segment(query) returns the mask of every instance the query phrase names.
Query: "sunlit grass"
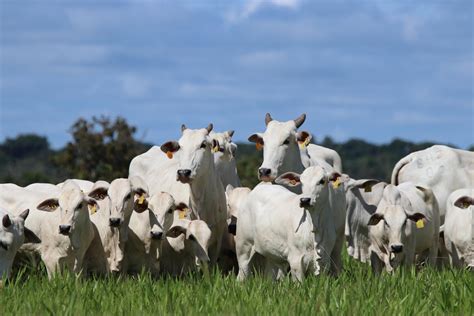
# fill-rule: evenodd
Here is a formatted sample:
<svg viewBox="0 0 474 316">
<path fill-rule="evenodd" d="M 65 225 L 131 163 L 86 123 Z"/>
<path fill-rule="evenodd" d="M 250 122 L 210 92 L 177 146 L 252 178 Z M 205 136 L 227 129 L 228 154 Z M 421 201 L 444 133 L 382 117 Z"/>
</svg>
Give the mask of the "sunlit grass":
<svg viewBox="0 0 474 316">
<path fill-rule="evenodd" d="M 133 277 L 87 278 L 64 275 L 49 281 L 44 273 L 20 272 L 0 289 L 0 315 L 17 314 L 51 314 L 72 315 L 95 314 L 156 314 L 228 314 L 232 315 L 277 314 L 322 314 L 350 315 L 357 314 L 364 315 L 397 314 L 474 315 L 473 272 L 447 269 L 441 270 L 427 268 L 417 272 L 413 270 L 399 271 L 394 275 L 383 274 L 378 276 L 372 274 L 368 266 L 350 260 L 346 256 L 346 270 L 337 278 L 326 276 L 307 278 L 303 284 L 295 283 L 288 279 L 277 282 L 267 280 L 259 276 L 253 277 L 243 283 L 237 282 L 234 276 L 223 276 L 215 272 L 207 280 L 197 274 L 178 279 L 170 278 L 155 279 L 145 273 Z"/>
</svg>

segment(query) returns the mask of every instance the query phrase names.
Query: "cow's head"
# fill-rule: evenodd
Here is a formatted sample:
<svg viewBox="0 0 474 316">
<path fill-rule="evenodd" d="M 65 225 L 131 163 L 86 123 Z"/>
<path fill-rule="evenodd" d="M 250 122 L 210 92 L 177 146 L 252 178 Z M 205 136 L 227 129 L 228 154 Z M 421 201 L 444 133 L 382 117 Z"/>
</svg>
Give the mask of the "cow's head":
<svg viewBox="0 0 474 316">
<path fill-rule="evenodd" d="M 214 160 L 216 164 L 223 160 L 228 161 L 235 157 L 235 154 L 237 149 L 237 145 L 232 142 L 232 137 L 235 131 L 232 130 L 221 133 L 217 133 L 212 130 L 209 135 L 211 141 L 215 146 L 211 149 L 214 154 Z"/>
<path fill-rule="evenodd" d="M 181 220 L 183 221 L 178 221 L 176 225 L 174 225 L 167 231 L 166 236 L 169 237 L 174 238 L 178 237 L 183 234 L 185 237 L 185 242 L 190 244 L 193 250 L 195 257 L 197 266 L 206 265 L 209 261 L 208 250 L 211 237 L 211 231 L 207 223 L 201 220 Z"/>
<path fill-rule="evenodd" d="M 108 186 L 105 182 L 103 185 L 96 183 L 89 194 L 89 196 L 97 200 L 109 200 L 104 204 L 108 205 L 109 219 L 109 225 L 112 227 L 121 227 L 122 224 L 130 218 L 131 214 L 134 209 L 138 212 L 144 212 L 147 208 L 147 201 L 148 191 L 147 186 L 141 177 L 137 176 L 134 176 L 129 179 L 123 178 L 114 179 Z"/>
<path fill-rule="evenodd" d="M 170 141 L 165 143 L 161 146 L 161 150 L 171 159 L 173 159 L 175 154 L 179 151 L 179 155 L 174 159 L 179 159 L 179 164 L 177 172 L 177 180 L 183 183 L 190 183 L 195 179 L 206 175 L 209 169 L 209 165 L 213 160 L 211 149 L 217 147 L 217 142 L 209 137 L 209 134 L 212 130 L 213 126 L 210 123 L 207 128 L 199 129 L 195 130 L 189 129 L 184 125 L 182 125 L 182 136 L 178 142 L 174 141 Z"/>
<path fill-rule="evenodd" d="M 151 226 L 150 230 L 151 238 L 155 240 L 160 240 L 164 239 L 165 235 L 168 230 L 172 225 L 176 212 L 178 218 L 183 218 L 187 217 L 189 212 L 189 208 L 186 204 L 182 203 L 176 204 L 174 198 L 168 193 L 164 192 L 160 192 L 152 196 L 149 200 L 148 206 L 150 211 L 150 220 Z"/>
<path fill-rule="evenodd" d="M 329 190 L 329 185 L 335 186 L 339 185 L 339 180 L 340 174 L 336 172 L 333 172 L 328 175 L 322 167 L 318 166 L 311 166 L 304 171 L 301 175 L 293 172 L 288 172 L 283 174 L 276 179 L 276 183 L 292 187 L 302 185 L 302 193 L 300 196 L 300 207 L 305 208 L 313 208 L 317 207 L 319 203 L 326 203 L 328 198 Z"/>
<path fill-rule="evenodd" d="M 54 198 L 46 199 L 37 206 L 37 209 L 43 211 L 50 212 L 58 210 L 60 219 L 59 229 L 59 233 L 67 236 L 73 233 L 76 229 L 77 224 L 89 217 L 88 212 L 89 207 L 94 206 L 92 207 L 100 208 L 95 200 L 85 196 L 77 184 L 72 180 L 67 180 L 60 189 L 59 196 L 58 198 Z"/>
<path fill-rule="evenodd" d="M 18 216 L 11 216 L 10 214 L 2 212 L 0 227 L 0 279 L 2 276 L 9 277 L 13 260 L 17 251 L 23 243 L 37 243 L 41 242 L 36 235 L 24 226 L 24 223 L 29 214 L 29 209 L 27 209 Z"/>
<path fill-rule="evenodd" d="M 404 257 L 404 254 L 408 245 L 407 237 L 411 234 L 413 227 L 413 223 L 420 221 L 425 221 L 425 216 L 414 209 L 409 199 L 394 185 L 387 185 L 384 190 L 382 198 L 377 207 L 376 211 L 369 219 L 368 226 L 375 226 L 370 229 L 371 239 L 382 248 L 383 252 L 387 254 L 390 266 L 394 268 L 399 265 Z"/>
<path fill-rule="evenodd" d="M 297 129 L 304 123 L 306 117 L 305 113 L 296 119 L 285 122 L 274 121 L 268 112 L 265 118 L 266 129 L 264 133 L 257 133 L 250 136 L 248 140 L 256 144 L 257 149 L 263 149 L 263 162 L 258 171 L 258 176 L 261 181 L 271 182 L 284 170 L 292 170 L 295 160 L 301 162 L 300 152 L 298 147 L 298 143 L 306 143 L 311 134 L 304 132 L 297 133 Z"/>
</svg>

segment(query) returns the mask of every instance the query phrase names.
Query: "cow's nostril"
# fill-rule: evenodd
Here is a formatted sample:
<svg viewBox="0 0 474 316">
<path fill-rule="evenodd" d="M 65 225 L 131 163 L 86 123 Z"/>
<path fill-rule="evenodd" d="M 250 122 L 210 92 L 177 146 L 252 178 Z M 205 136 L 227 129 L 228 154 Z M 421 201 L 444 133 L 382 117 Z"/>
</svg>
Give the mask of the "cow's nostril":
<svg viewBox="0 0 474 316">
<path fill-rule="evenodd" d="M 394 253 L 398 253 L 402 252 L 403 248 L 403 245 L 391 245 L 391 251 Z"/>
<path fill-rule="evenodd" d="M 309 198 L 301 198 L 300 201 L 300 207 L 306 207 L 310 206 L 311 199 Z"/>
<path fill-rule="evenodd" d="M 190 177 L 191 173 L 191 170 L 187 169 L 181 169 L 177 171 L 178 175 L 184 177 Z"/>
<path fill-rule="evenodd" d="M 67 235 L 69 234 L 71 229 L 71 225 L 61 225 L 60 224 L 59 229 L 60 234 Z"/>
<path fill-rule="evenodd" d="M 120 226 L 120 222 L 121 222 L 120 218 L 110 218 L 109 221 L 110 226 L 115 227 L 116 227 Z"/>
<path fill-rule="evenodd" d="M 259 171 L 259 175 L 262 176 L 269 176 L 271 173 L 271 169 L 265 168 L 260 168 Z"/>
<path fill-rule="evenodd" d="M 161 240 L 163 236 L 163 233 L 161 232 L 151 232 L 151 235 L 152 239 L 159 240 Z"/>
</svg>

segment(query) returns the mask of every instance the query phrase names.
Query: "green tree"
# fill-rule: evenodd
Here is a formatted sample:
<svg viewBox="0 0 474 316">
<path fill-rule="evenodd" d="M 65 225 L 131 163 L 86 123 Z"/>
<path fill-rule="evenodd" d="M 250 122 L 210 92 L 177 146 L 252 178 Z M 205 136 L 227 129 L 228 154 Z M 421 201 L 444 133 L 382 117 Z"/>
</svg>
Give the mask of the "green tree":
<svg viewBox="0 0 474 316">
<path fill-rule="evenodd" d="M 93 181 L 101 179 L 111 181 L 116 178 L 128 176 L 128 170 L 130 162 L 134 157 L 146 150 L 149 146 L 137 141 L 134 137 L 136 131 L 136 127 L 129 125 L 124 118 L 118 117 L 114 120 L 104 116 L 99 117 L 93 117 L 91 122 L 81 118 L 73 124 L 70 130 L 73 140 L 67 144 L 65 148 L 54 157 L 55 164 L 67 173 L 69 177 L 75 178 L 86 179 Z"/>
</svg>

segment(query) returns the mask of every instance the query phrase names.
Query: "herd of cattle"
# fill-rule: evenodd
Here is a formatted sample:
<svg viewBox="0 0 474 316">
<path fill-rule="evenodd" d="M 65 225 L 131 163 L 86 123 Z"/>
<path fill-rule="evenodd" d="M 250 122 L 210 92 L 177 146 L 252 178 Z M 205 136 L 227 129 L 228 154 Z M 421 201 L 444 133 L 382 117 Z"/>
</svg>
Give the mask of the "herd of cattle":
<svg viewBox="0 0 474 316">
<path fill-rule="evenodd" d="M 235 157 L 237 146 L 232 141 L 233 131 L 218 133 L 212 131 L 212 124 L 202 129 L 190 129 L 183 125 L 181 139 L 156 146 L 131 160 L 128 177 L 106 182 L 71 179 L 59 184 L 37 183 L 22 187 L 12 184 L 0 184 L 0 276 L 9 277 L 13 266 L 25 261 L 43 261 L 49 277 L 62 270 L 86 274 L 135 273 L 146 270 L 154 274 L 180 275 L 195 270 L 206 272 L 209 267 L 217 266 L 226 273 L 238 271 L 237 279 L 244 280 L 256 269 L 276 280 L 290 273 L 294 279 L 300 280 L 310 273 L 339 273 L 342 268 L 341 253 L 345 244 L 351 258 L 370 264 L 374 271 L 392 271 L 399 266 L 430 264 L 474 268 L 474 153 L 439 145 L 407 155 L 395 165 L 390 184 L 374 179 L 353 179 L 342 173 L 342 160 L 335 151 L 311 143 L 311 133 L 297 130 L 305 121 L 305 115 L 286 122 L 275 121 L 268 113 L 265 118 L 266 130 L 248 137 L 263 154 L 263 163 L 257 171 L 260 182 L 253 190 L 240 186 Z"/>
</svg>

